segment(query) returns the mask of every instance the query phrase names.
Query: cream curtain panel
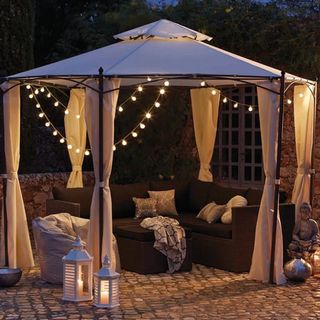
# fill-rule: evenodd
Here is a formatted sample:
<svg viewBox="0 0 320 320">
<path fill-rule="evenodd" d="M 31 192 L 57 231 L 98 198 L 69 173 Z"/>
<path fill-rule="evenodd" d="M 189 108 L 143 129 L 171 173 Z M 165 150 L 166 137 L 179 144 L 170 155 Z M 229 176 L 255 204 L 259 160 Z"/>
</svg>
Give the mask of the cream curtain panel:
<svg viewBox="0 0 320 320">
<path fill-rule="evenodd" d="M 112 268 L 115 270 L 119 264 L 116 257 L 118 256 L 117 247 L 112 244 L 113 239 L 112 228 L 112 210 L 111 195 L 109 185 L 109 178 L 111 173 L 113 157 L 114 131 L 114 119 L 119 90 L 115 90 L 104 94 L 103 105 L 104 148 L 103 151 L 103 216 L 104 221 L 103 230 L 102 260 L 106 253 L 111 260 Z M 99 93 L 87 87 L 86 91 L 85 114 L 92 154 L 95 178 L 95 184 L 91 206 L 90 215 L 90 225 L 88 237 L 88 250 L 94 258 L 94 270 L 98 270 L 100 266 L 99 259 L 99 251 L 100 247 L 99 238 L 99 125 Z M 104 91 L 120 88 L 120 80 L 104 80 Z M 98 83 L 94 80 L 88 80 L 87 84 L 92 88 L 98 90 Z"/>
<path fill-rule="evenodd" d="M 271 255 L 273 215 L 272 211 L 274 204 L 275 181 L 277 150 L 278 124 L 278 118 L 279 96 L 262 88 L 257 89 L 258 95 L 259 113 L 261 132 L 264 170 L 265 174 L 265 183 L 258 216 L 255 234 L 255 240 L 251 268 L 250 267 L 249 279 L 258 280 L 265 282 L 269 282 L 269 275 Z M 274 272 L 274 282 L 278 284 L 284 284 L 286 281 L 283 271 L 283 248 L 281 222 L 279 216 L 279 210 L 276 211 L 277 219 L 275 255 Z M 263 86 L 279 92 L 279 83 L 264 82 Z"/>
<path fill-rule="evenodd" d="M 306 84 L 308 85 L 298 85 L 294 87 L 294 113 L 295 135 L 296 145 L 297 165 L 298 167 L 292 197 L 292 202 L 296 204 L 296 219 L 302 202 L 310 202 L 310 175 L 313 139 L 314 119 L 314 107 L 315 101 L 313 95 L 316 86 Z"/>
<path fill-rule="evenodd" d="M 82 167 L 84 156 L 86 144 L 86 134 L 87 130 L 85 120 L 85 112 L 84 108 L 85 98 L 85 89 L 72 89 L 70 93 L 70 97 L 69 102 L 67 108 L 69 113 L 65 115 L 64 119 L 66 138 L 68 144 L 72 145 L 72 149 L 68 149 L 70 159 L 72 166 L 72 171 L 68 180 L 67 188 L 76 188 L 83 187 L 82 172 Z"/>
<path fill-rule="evenodd" d="M 212 95 L 212 88 L 202 88 L 198 89 L 191 89 L 191 98 L 193 118 L 195 137 L 197 147 L 200 161 L 200 169 L 198 179 L 202 181 L 213 181 L 213 177 L 210 171 L 210 162 L 212 158 L 215 142 L 219 113 L 220 91 L 216 90 L 216 94 Z"/>
<path fill-rule="evenodd" d="M 18 173 L 20 156 L 20 86 L 13 82 L 6 82 L 0 87 L 4 90 L 11 89 L 3 95 L 4 115 L 4 130 L 5 150 L 7 173 L 7 194 L 6 203 L 8 222 L 8 241 L 9 267 L 16 268 L 16 267 L 25 268 L 33 267 L 34 263 L 29 235 L 27 220 L 21 191 L 18 177 Z M 5 260 L 4 251 L 4 235 L 2 231 L 1 244 L 2 244 L 1 257 L 1 264 L 3 265 Z"/>
</svg>

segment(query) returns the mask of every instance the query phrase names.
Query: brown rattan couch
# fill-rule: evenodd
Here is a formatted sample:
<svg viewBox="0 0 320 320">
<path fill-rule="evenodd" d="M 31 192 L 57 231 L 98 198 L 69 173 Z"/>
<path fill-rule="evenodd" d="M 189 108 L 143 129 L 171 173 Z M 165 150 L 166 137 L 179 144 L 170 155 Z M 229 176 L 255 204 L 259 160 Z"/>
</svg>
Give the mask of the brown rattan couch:
<svg viewBox="0 0 320 320">
<path fill-rule="evenodd" d="M 261 190 L 225 188 L 214 183 L 194 181 L 155 181 L 122 185 L 110 185 L 113 204 L 113 230 L 118 240 L 120 257 L 122 266 L 130 265 L 129 269 L 139 270 L 143 273 L 156 273 L 158 263 L 149 256 L 143 249 L 143 245 L 152 245 L 154 237 L 149 231 L 140 227 L 140 221 L 133 219 L 135 210 L 132 197 L 148 197 L 148 190 L 162 190 L 175 189 L 175 196 L 176 206 L 179 214 L 177 218 L 182 226 L 191 229 L 192 247 L 192 261 L 201 264 L 235 272 L 244 272 L 249 270 L 253 250 L 255 229 L 261 196 Z M 54 213 L 68 210 L 68 213 L 88 218 L 89 216 L 92 188 L 71 189 L 59 188 L 53 188 L 53 194 L 54 200 L 48 200 L 47 213 Z M 212 201 L 223 205 L 234 195 L 241 195 L 247 198 L 249 206 L 232 208 L 232 224 L 228 225 L 219 222 L 211 224 L 195 218 L 203 206 Z M 282 203 L 279 208 L 282 222 L 284 253 L 284 260 L 287 261 L 286 249 L 291 239 L 295 214 L 294 205 Z M 141 256 L 137 259 L 135 251 L 130 247 L 135 242 Z M 282 193 L 280 199 L 285 200 Z"/>
</svg>

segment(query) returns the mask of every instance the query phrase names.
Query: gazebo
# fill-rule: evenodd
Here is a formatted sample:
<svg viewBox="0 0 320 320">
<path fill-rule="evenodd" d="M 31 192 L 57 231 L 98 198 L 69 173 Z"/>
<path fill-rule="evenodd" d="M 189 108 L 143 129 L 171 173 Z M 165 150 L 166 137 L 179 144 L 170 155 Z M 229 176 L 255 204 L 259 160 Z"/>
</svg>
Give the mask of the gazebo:
<svg viewBox="0 0 320 320">
<path fill-rule="evenodd" d="M 4 237 L 2 243 L 1 257 L 3 264 L 13 267 L 29 267 L 33 265 L 33 260 L 24 206 L 18 179 L 20 131 L 20 87 L 30 85 L 50 85 L 70 88 L 69 109 L 84 111 L 92 153 L 95 177 L 95 186 L 92 200 L 88 248 L 98 266 L 105 254 L 111 256 L 112 222 L 112 211 L 109 181 L 112 168 L 114 137 L 114 119 L 120 87 L 151 86 L 163 86 L 164 81 L 169 81 L 171 86 L 190 87 L 196 140 L 200 161 L 199 179 L 203 181 L 212 181 L 212 175 L 209 169 L 214 146 L 219 110 L 220 92 L 217 87 L 231 85 L 255 85 L 257 89 L 261 127 L 264 172 L 266 178 L 257 222 L 255 243 L 250 274 L 251 279 L 274 282 L 278 284 L 285 282 L 283 272 L 281 223 L 278 210 L 283 113 L 286 91 L 294 85 L 294 109 L 298 166 L 292 201 L 298 206 L 303 202 L 312 200 L 313 158 L 313 145 L 315 113 L 316 82 L 298 77 L 239 56 L 203 42 L 213 40 L 208 36 L 167 20 L 160 20 L 114 36 L 120 42 L 54 63 L 7 77 L 1 87 L 3 91 L 6 170 L 5 178 L 6 182 L 3 216 Z M 69 182 L 71 187 L 78 184 L 84 150 L 78 157 L 70 155 L 73 166 L 73 178 Z M 83 140 L 83 128 L 72 132 L 77 141 Z M 68 122 L 65 129 L 74 127 Z"/>
</svg>

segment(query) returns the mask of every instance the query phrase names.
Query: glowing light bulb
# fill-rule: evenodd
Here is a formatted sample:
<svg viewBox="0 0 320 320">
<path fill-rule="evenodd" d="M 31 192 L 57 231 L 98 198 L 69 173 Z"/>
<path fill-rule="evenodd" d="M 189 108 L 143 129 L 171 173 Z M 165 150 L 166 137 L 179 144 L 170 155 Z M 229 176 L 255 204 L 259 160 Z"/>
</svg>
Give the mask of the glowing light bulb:
<svg viewBox="0 0 320 320">
<path fill-rule="evenodd" d="M 45 125 L 47 127 L 51 126 L 50 125 L 50 122 L 46 122 Z"/>
<path fill-rule="evenodd" d="M 145 124 L 141 123 L 140 124 L 140 128 L 143 129 L 145 128 Z"/>
<path fill-rule="evenodd" d="M 61 137 L 60 142 L 62 145 L 65 141 L 65 139 L 63 138 L 62 139 Z"/>
<path fill-rule="evenodd" d="M 29 94 L 29 98 L 31 99 L 35 96 L 33 94 Z"/>
<path fill-rule="evenodd" d="M 64 111 L 65 115 L 68 115 L 69 114 L 69 110 L 67 109 Z"/>
<path fill-rule="evenodd" d="M 127 142 L 124 138 L 121 143 L 122 143 L 123 146 L 126 146 L 127 144 Z"/>
<path fill-rule="evenodd" d="M 143 91 L 143 88 L 140 84 L 138 87 L 138 91 L 141 92 Z"/>
<path fill-rule="evenodd" d="M 37 88 L 34 92 L 36 95 L 39 94 L 39 90 Z"/>
<path fill-rule="evenodd" d="M 155 107 L 158 108 L 160 107 L 160 103 L 159 102 L 155 102 Z"/>
<path fill-rule="evenodd" d="M 45 117 L 44 116 L 44 113 L 39 113 L 38 117 L 39 116 L 41 118 Z"/>
<path fill-rule="evenodd" d="M 223 103 L 227 103 L 227 101 L 228 101 L 226 97 L 223 99 Z"/>
<path fill-rule="evenodd" d="M 31 86 L 29 84 L 25 87 L 29 90 L 31 89 Z"/>
<path fill-rule="evenodd" d="M 117 146 L 113 145 L 113 151 L 116 151 L 116 147 Z"/>
<path fill-rule="evenodd" d="M 121 105 L 118 109 L 119 112 L 123 112 L 123 110 L 124 110 L 122 106 Z"/>
<path fill-rule="evenodd" d="M 136 101 L 138 99 L 134 96 L 132 96 L 131 99 L 132 101 Z"/>
<path fill-rule="evenodd" d="M 238 109 L 238 103 L 234 103 L 233 107 L 236 109 L 237 107 Z"/>
<path fill-rule="evenodd" d="M 67 147 L 70 151 L 71 150 L 73 146 L 70 144 L 68 144 Z"/>
<path fill-rule="evenodd" d="M 202 81 L 200 84 L 202 87 L 206 85 L 205 81 Z"/>
<path fill-rule="evenodd" d="M 251 106 L 249 106 L 248 109 L 249 112 L 252 112 L 253 111 L 253 107 Z"/>
<path fill-rule="evenodd" d="M 146 118 L 149 119 L 151 118 L 151 115 L 148 111 L 146 114 Z"/>
<path fill-rule="evenodd" d="M 86 150 L 85 153 L 86 156 L 89 156 L 90 155 L 90 151 L 88 150 Z"/>
<path fill-rule="evenodd" d="M 216 95 L 217 93 L 217 92 L 214 88 L 211 92 L 212 95 Z"/>
<path fill-rule="evenodd" d="M 37 103 L 36 106 L 36 108 L 40 108 L 41 107 L 39 103 Z"/>
<path fill-rule="evenodd" d="M 74 151 L 78 154 L 80 153 L 80 149 L 78 148 Z"/>
<path fill-rule="evenodd" d="M 76 119 L 80 119 L 80 114 L 77 114 L 76 117 Z"/>
<path fill-rule="evenodd" d="M 151 81 L 152 80 L 151 77 L 148 76 L 147 79 L 147 81 Z"/>
<path fill-rule="evenodd" d="M 50 98 L 51 97 L 51 93 L 48 93 L 47 96 L 47 98 Z"/>
<path fill-rule="evenodd" d="M 135 138 L 139 135 L 135 132 L 132 132 L 132 136 Z"/>
<path fill-rule="evenodd" d="M 304 94 L 303 93 L 299 93 L 299 97 L 302 98 L 304 97 Z"/>
<path fill-rule="evenodd" d="M 291 99 L 287 99 L 287 102 L 289 105 L 292 104 L 292 100 Z"/>
<path fill-rule="evenodd" d="M 58 134 L 57 130 L 54 130 L 52 134 L 54 135 L 52 136 L 57 136 Z"/>
<path fill-rule="evenodd" d="M 58 107 L 59 106 L 59 102 L 57 100 L 54 104 L 55 107 Z"/>
<path fill-rule="evenodd" d="M 168 80 L 164 82 L 164 86 L 169 86 L 170 84 L 170 82 Z"/>
<path fill-rule="evenodd" d="M 45 91 L 45 88 L 43 87 L 41 87 L 40 91 L 43 92 Z"/>
<path fill-rule="evenodd" d="M 160 91 L 161 96 L 162 95 L 165 94 L 165 89 L 161 88 Z"/>
</svg>

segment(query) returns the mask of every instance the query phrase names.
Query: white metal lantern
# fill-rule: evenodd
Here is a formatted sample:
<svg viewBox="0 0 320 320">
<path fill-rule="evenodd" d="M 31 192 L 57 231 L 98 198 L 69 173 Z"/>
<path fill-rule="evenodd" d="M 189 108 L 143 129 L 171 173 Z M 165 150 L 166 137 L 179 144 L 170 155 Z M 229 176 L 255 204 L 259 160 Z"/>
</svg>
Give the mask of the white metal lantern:
<svg viewBox="0 0 320 320">
<path fill-rule="evenodd" d="M 67 255 L 63 257 L 63 300 L 79 302 L 77 301 L 85 301 L 92 300 L 92 258 L 84 248 L 84 247 L 79 236 L 77 236 L 76 240 L 73 245 L 73 247 Z"/>
<path fill-rule="evenodd" d="M 113 271 L 110 267 L 110 259 L 106 256 L 105 256 L 102 268 L 98 272 L 94 273 L 94 305 L 100 308 L 111 308 L 119 306 L 119 282 L 120 274 Z"/>
</svg>

